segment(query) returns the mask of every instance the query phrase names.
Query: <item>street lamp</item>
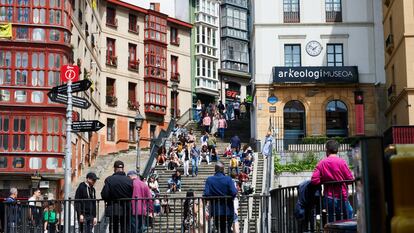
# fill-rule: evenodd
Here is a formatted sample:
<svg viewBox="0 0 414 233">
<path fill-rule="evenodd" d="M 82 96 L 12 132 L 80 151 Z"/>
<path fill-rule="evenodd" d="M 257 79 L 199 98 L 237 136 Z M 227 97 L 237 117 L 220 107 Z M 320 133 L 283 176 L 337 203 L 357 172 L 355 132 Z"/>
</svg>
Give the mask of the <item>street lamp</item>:
<svg viewBox="0 0 414 233">
<path fill-rule="evenodd" d="M 142 129 L 142 125 L 144 120 L 144 118 L 140 113 L 138 109 L 137 115 L 135 117 L 135 123 L 137 131 L 137 153 L 136 166 L 136 170 L 139 175 L 140 173 L 140 144 L 139 146 L 140 138 L 140 130 Z"/>
<path fill-rule="evenodd" d="M 174 103 L 173 114 L 173 118 L 176 119 L 177 115 L 176 108 L 177 110 L 177 104 L 178 88 L 178 83 L 176 82 L 172 82 L 171 86 L 174 98 Z"/>
</svg>

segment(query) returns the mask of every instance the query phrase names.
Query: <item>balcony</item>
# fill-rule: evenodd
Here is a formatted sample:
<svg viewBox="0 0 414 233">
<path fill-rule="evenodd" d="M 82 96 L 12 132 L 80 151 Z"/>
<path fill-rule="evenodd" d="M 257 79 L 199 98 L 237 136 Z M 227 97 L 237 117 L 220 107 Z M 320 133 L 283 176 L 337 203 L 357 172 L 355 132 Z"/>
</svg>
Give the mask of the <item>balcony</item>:
<svg viewBox="0 0 414 233">
<path fill-rule="evenodd" d="M 387 90 L 388 98 L 389 101 L 392 102 L 395 100 L 396 96 L 396 85 L 392 84 Z"/>
<path fill-rule="evenodd" d="M 139 59 L 134 61 L 129 61 L 128 68 L 128 70 L 136 72 L 139 72 L 139 67 L 140 61 Z"/>
<path fill-rule="evenodd" d="M 134 100 L 128 100 L 128 109 L 134 111 L 138 111 L 139 107 L 139 103 Z"/>
<path fill-rule="evenodd" d="M 284 12 L 284 23 L 300 23 L 300 12 Z"/>
<path fill-rule="evenodd" d="M 129 25 L 129 29 L 128 30 L 130 33 L 139 34 L 139 25 L 137 24 L 135 25 Z"/>
<path fill-rule="evenodd" d="M 118 24 L 117 18 L 107 18 L 106 21 L 106 25 L 110 27 L 117 28 Z"/>
<path fill-rule="evenodd" d="M 170 42 L 170 44 L 177 46 L 181 45 L 180 44 L 180 38 L 178 37 L 174 38 L 172 38 Z"/>
<path fill-rule="evenodd" d="M 117 105 L 117 97 L 115 96 L 106 96 L 106 104 L 111 107 L 116 107 Z"/>
<path fill-rule="evenodd" d="M 144 107 L 145 113 L 161 115 L 166 115 L 166 106 L 157 105 L 149 103 L 145 103 L 145 109 Z"/>
<path fill-rule="evenodd" d="M 342 12 L 340 11 L 326 11 L 326 22 L 342 22 Z"/>
<path fill-rule="evenodd" d="M 179 83 L 180 81 L 180 73 L 176 72 L 171 72 L 171 79 L 170 79 L 171 81 Z"/>
<path fill-rule="evenodd" d="M 386 50 L 388 54 L 391 54 L 394 48 L 394 43 L 393 34 L 389 34 L 386 39 L 385 44 Z"/>
<path fill-rule="evenodd" d="M 107 56 L 106 59 L 106 65 L 114 67 L 117 67 L 117 56 Z"/>
</svg>

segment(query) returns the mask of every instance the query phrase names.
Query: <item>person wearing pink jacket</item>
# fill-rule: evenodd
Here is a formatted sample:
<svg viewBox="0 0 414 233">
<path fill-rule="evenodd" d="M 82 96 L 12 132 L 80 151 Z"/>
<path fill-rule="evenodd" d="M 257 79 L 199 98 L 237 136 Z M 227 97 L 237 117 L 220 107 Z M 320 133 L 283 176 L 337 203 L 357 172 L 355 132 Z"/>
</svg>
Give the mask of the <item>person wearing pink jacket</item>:
<svg viewBox="0 0 414 233">
<path fill-rule="evenodd" d="M 133 180 L 133 185 L 132 206 L 131 233 L 143 233 L 146 227 L 145 225 L 148 221 L 148 217 L 151 217 L 153 212 L 153 204 L 151 191 L 148 185 L 144 182 L 140 180 L 136 171 L 132 170 L 133 171 L 129 171 L 127 175 Z"/>
<path fill-rule="evenodd" d="M 339 142 L 330 139 L 326 144 L 326 153 L 327 157 L 320 161 L 317 165 L 312 175 L 311 182 L 314 185 L 324 184 L 324 199 L 323 203 L 328 209 L 328 216 L 329 222 L 336 220 L 353 218 L 353 210 L 348 200 L 348 196 L 347 181 L 353 180 L 354 178 L 345 160 L 338 157 Z"/>
</svg>

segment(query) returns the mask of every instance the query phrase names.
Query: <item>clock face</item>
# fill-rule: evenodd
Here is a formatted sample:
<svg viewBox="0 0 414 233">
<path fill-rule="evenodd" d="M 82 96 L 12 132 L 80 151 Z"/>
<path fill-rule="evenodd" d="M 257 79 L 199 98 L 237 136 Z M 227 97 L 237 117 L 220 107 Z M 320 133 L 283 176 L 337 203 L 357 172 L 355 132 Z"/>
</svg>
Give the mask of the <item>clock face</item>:
<svg viewBox="0 0 414 233">
<path fill-rule="evenodd" d="M 309 55 L 312 56 L 317 56 L 321 53 L 322 49 L 322 45 L 317 41 L 310 41 L 306 46 L 306 50 Z"/>
</svg>

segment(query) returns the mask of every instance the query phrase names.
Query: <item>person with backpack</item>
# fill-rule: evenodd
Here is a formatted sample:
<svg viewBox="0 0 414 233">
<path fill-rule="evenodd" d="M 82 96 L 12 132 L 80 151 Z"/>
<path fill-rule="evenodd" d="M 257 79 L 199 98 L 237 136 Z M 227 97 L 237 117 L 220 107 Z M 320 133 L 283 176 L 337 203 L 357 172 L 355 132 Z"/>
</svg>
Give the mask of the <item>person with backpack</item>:
<svg viewBox="0 0 414 233">
<path fill-rule="evenodd" d="M 44 223 L 44 231 L 48 233 L 53 233 L 57 232 L 58 228 L 57 223 L 58 223 L 57 212 L 56 213 L 54 202 L 49 202 L 48 208 L 47 209 L 44 213 L 44 219 L 43 217 Z"/>
</svg>

